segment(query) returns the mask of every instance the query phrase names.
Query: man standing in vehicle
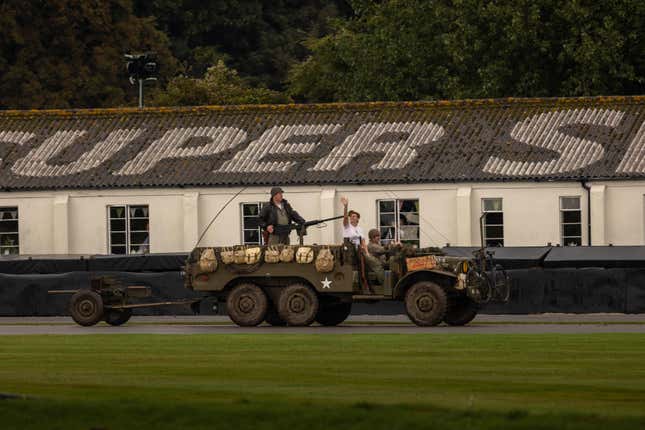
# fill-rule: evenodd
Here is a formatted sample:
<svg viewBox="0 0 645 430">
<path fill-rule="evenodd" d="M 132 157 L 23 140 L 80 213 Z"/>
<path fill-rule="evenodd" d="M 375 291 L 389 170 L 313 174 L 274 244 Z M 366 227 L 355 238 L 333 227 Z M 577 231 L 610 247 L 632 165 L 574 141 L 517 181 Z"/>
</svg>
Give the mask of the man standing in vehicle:
<svg viewBox="0 0 645 430">
<path fill-rule="evenodd" d="M 290 242 L 289 235 L 290 231 L 283 228 L 290 225 L 293 222 L 301 224 L 306 222 L 291 206 L 286 199 L 283 198 L 283 190 L 279 187 L 273 187 L 271 190 L 271 197 L 269 203 L 263 206 L 260 216 L 260 225 L 265 233 L 265 241 L 266 245 L 289 244 Z"/>
</svg>

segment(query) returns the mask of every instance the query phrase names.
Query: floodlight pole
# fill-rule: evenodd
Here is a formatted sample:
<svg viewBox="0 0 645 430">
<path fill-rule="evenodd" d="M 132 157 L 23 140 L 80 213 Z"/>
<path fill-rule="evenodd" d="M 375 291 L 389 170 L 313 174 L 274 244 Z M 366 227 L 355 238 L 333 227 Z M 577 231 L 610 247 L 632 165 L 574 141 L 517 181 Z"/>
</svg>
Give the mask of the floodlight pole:
<svg viewBox="0 0 645 430">
<path fill-rule="evenodd" d="M 139 80 L 138 78 L 139 88 L 139 109 L 142 109 L 143 107 L 143 84 L 144 80 L 140 78 Z"/>
</svg>

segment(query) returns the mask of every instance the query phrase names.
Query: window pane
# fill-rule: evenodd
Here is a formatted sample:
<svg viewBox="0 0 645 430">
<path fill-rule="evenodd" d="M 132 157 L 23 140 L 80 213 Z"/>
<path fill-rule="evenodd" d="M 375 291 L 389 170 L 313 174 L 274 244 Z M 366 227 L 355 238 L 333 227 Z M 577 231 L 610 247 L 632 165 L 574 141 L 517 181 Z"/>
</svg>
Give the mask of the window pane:
<svg viewBox="0 0 645 430">
<path fill-rule="evenodd" d="M 258 216 L 259 214 L 258 208 L 258 204 L 252 203 L 254 204 L 243 204 L 243 212 L 244 216 Z"/>
<path fill-rule="evenodd" d="M 502 211 L 502 199 L 500 198 L 490 198 L 492 199 L 485 198 L 487 199 L 483 199 L 483 210 L 484 212 L 491 211 Z"/>
<path fill-rule="evenodd" d="M 409 200 L 400 200 L 399 203 L 399 211 L 402 212 L 419 212 L 418 205 L 418 199 L 413 199 Z"/>
<path fill-rule="evenodd" d="M 579 211 L 563 211 L 561 212 L 562 216 L 562 222 L 565 223 L 580 223 L 581 221 L 581 212 Z"/>
<path fill-rule="evenodd" d="M 580 209 L 580 198 L 578 197 L 561 197 L 561 208 L 564 209 Z"/>
<path fill-rule="evenodd" d="M 379 201 L 379 211 L 382 212 L 395 212 L 394 200 L 381 200 L 383 201 Z"/>
<path fill-rule="evenodd" d="M 3 207 L 1 208 L 0 209 L 0 220 L 17 220 L 18 218 L 18 208 L 16 207 Z"/>
<path fill-rule="evenodd" d="M 123 206 L 111 206 L 110 209 L 110 218 L 125 218 L 126 213 L 125 212 L 125 207 Z"/>
<path fill-rule="evenodd" d="M 134 245 L 137 244 L 143 244 L 149 241 L 149 234 L 146 232 L 140 232 L 136 233 L 131 233 L 130 236 L 130 243 Z"/>
<path fill-rule="evenodd" d="M 19 254 L 19 248 L 16 246 L 6 247 L 0 246 L 0 255 L 6 256 L 9 255 L 14 255 Z"/>
<path fill-rule="evenodd" d="M 126 234 L 124 233 L 111 233 L 110 236 L 111 244 L 114 245 L 125 245 L 126 243 Z"/>
<path fill-rule="evenodd" d="M 487 239 L 486 242 L 486 246 L 489 247 L 500 247 L 504 246 L 504 242 L 503 239 Z"/>
<path fill-rule="evenodd" d="M 408 240 L 418 240 L 419 238 L 419 227 L 416 227 L 402 226 L 399 233 L 400 235 L 400 239 L 401 241 Z"/>
<path fill-rule="evenodd" d="M 144 254 L 149 252 L 149 246 L 147 245 L 131 245 L 130 248 L 130 254 Z"/>
<path fill-rule="evenodd" d="M 135 217 L 140 218 L 146 218 L 149 216 L 148 211 L 148 206 L 146 205 L 141 205 L 139 206 L 131 206 L 129 207 L 130 213 L 130 217 L 133 218 Z"/>
<path fill-rule="evenodd" d="M 19 244 L 19 238 L 18 234 L 3 234 L 1 235 L 0 236 L 0 246 L 18 246 Z"/>
<path fill-rule="evenodd" d="M 3 220 L 1 221 L 0 222 L 0 233 L 14 233 L 18 232 L 18 221 L 8 220 Z"/>
<path fill-rule="evenodd" d="M 111 254 L 126 254 L 126 247 L 124 246 L 111 246 Z"/>
<path fill-rule="evenodd" d="M 250 244 L 255 244 L 259 243 L 259 231 L 257 230 L 245 230 L 244 233 L 244 243 L 247 244 L 252 243 Z"/>
<path fill-rule="evenodd" d="M 416 213 L 406 212 L 408 213 L 400 213 L 399 216 L 399 221 L 401 225 L 419 225 L 419 215 L 420 214 Z"/>
<path fill-rule="evenodd" d="M 116 219 L 118 220 L 111 220 L 110 223 L 110 228 L 112 232 L 120 232 L 125 231 L 125 220 L 120 220 Z"/>
<path fill-rule="evenodd" d="M 131 219 L 130 222 L 130 230 L 133 231 L 148 231 L 149 229 L 149 223 L 148 219 Z"/>
<path fill-rule="evenodd" d="M 244 217 L 244 229 L 255 229 L 259 228 L 259 218 L 257 217 Z"/>
<path fill-rule="evenodd" d="M 564 237 L 577 236 L 581 236 L 581 228 L 580 224 L 573 224 L 569 225 L 563 225 L 563 235 Z"/>
<path fill-rule="evenodd" d="M 486 226 L 485 229 L 485 237 L 488 238 L 503 238 L 503 227 L 501 226 Z"/>
<path fill-rule="evenodd" d="M 393 214 L 381 214 L 380 217 L 380 226 L 395 226 L 395 215 Z"/>
<path fill-rule="evenodd" d="M 395 232 L 393 227 L 382 227 L 380 228 L 381 236 L 381 240 L 384 244 L 385 243 L 392 241 L 395 239 Z"/>
<path fill-rule="evenodd" d="M 503 223 L 503 213 L 499 212 L 497 213 L 487 213 L 485 217 L 485 224 L 490 225 L 490 224 L 497 225 L 502 225 Z"/>
<path fill-rule="evenodd" d="M 563 246 L 582 246 L 582 243 L 581 238 L 577 237 L 579 238 L 563 238 Z"/>
</svg>

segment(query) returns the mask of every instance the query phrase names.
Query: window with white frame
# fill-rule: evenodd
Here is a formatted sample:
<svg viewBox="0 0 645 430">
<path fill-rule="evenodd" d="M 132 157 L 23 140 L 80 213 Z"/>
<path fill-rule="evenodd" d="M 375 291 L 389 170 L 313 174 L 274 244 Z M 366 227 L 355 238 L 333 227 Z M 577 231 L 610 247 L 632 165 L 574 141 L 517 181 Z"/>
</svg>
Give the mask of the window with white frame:
<svg viewBox="0 0 645 430">
<path fill-rule="evenodd" d="M 389 200 L 377 200 L 378 220 L 378 226 L 381 236 L 381 243 L 385 245 L 391 242 L 399 241 L 402 243 L 413 245 L 419 247 L 420 242 L 419 203 L 419 199 L 389 199 Z"/>
<path fill-rule="evenodd" d="M 263 204 L 264 203 L 255 202 L 251 203 L 241 203 L 241 222 L 242 230 L 241 234 L 242 240 L 242 244 L 257 245 L 263 244 L 263 240 L 259 223 L 259 217 Z"/>
<path fill-rule="evenodd" d="M 569 197 L 560 197 L 560 213 L 561 235 L 561 244 L 564 246 L 582 246 L 582 224 L 581 215 L 580 196 L 571 196 Z"/>
<path fill-rule="evenodd" d="M 116 205 L 112 206 L 108 206 L 108 247 L 110 254 L 142 254 L 149 253 L 150 249 L 149 218 L 149 209 L 148 205 Z"/>
<path fill-rule="evenodd" d="M 503 202 L 502 198 L 482 198 L 482 212 L 484 215 L 484 236 L 485 246 L 490 247 L 499 247 L 504 246 L 504 227 Z"/>
<path fill-rule="evenodd" d="M 19 245 L 18 207 L 0 207 L 0 255 L 8 255 L 19 254 L 20 250 Z"/>
</svg>

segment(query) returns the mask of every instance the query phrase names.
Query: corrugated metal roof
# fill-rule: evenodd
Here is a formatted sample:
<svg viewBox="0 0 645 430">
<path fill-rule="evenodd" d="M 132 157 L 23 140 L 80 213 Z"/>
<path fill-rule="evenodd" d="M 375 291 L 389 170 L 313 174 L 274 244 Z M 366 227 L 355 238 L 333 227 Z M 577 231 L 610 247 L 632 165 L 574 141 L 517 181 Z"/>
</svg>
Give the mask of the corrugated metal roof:
<svg viewBox="0 0 645 430">
<path fill-rule="evenodd" d="M 645 178 L 645 96 L 552 99 L 516 99 L 437 102 L 211 107 L 186 108 L 78 110 L 74 111 L 0 111 L 0 187 L 4 189 L 34 189 L 251 185 L 290 184 L 409 183 L 448 181 L 629 179 Z"/>
</svg>

